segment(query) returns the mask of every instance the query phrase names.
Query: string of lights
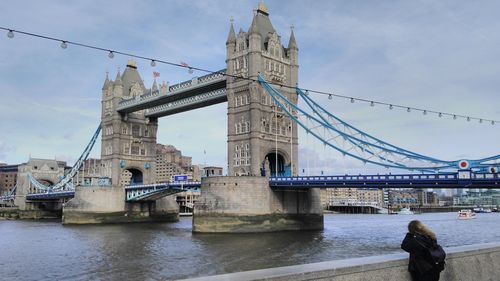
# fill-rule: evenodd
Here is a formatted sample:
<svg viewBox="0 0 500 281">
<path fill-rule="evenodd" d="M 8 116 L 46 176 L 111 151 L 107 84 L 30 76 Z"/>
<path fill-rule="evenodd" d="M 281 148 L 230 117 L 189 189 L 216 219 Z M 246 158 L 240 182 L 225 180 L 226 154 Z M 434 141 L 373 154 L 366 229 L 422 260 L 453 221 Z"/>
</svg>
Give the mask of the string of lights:
<svg viewBox="0 0 500 281">
<path fill-rule="evenodd" d="M 15 33 L 21 34 L 47 40 L 59 42 L 62 49 L 67 49 L 69 45 L 72 45 L 85 48 L 106 52 L 109 58 L 113 59 L 115 55 L 119 55 L 142 60 L 149 61 L 151 66 L 155 67 L 158 63 L 177 67 L 186 68 L 191 74 L 195 70 L 206 73 L 219 73 L 229 77 L 255 82 L 259 82 L 256 78 L 245 77 L 237 75 L 228 74 L 223 72 L 209 70 L 191 66 L 185 63 L 177 63 L 160 59 L 138 55 L 117 50 L 110 49 L 77 42 L 34 33 L 3 27 L 0 26 L 0 29 L 7 31 L 7 37 L 11 39 L 15 37 Z M 419 112 L 424 115 L 433 114 L 441 118 L 444 117 L 449 117 L 454 119 L 452 120 L 461 119 L 468 121 L 466 122 L 475 121 L 479 123 L 488 123 L 492 125 L 500 124 L 500 120 L 496 120 L 484 118 L 475 117 L 467 115 L 450 113 L 442 111 L 431 110 L 384 102 L 337 94 L 336 93 L 320 91 L 311 89 L 299 88 L 307 95 L 311 93 L 327 96 L 331 101 L 334 97 L 349 100 L 351 103 L 360 102 L 368 103 L 372 107 L 379 105 L 386 106 L 389 110 L 398 109 L 406 110 L 408 113 L 413 112 Z M 291 87 L 287 85 L 275 83 L 269 83 L 269 84 L 283 88 L 295 89 L 295 87 Z"/>
</svg>

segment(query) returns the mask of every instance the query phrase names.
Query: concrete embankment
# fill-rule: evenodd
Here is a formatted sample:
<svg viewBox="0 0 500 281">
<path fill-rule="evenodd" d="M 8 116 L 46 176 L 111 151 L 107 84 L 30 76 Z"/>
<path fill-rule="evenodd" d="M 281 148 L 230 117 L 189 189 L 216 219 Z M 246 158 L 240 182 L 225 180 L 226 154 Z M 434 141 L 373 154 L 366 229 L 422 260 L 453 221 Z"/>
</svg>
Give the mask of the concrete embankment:
<svg viewBox="0 0 500 281">
<path fill-rule="evenodd" d="M 19 210 L 16 206 L 11 208 L 0 208 L 0 219 L 54 219 L 61 218 L 61 211 L 39 210 Z"/>
<path fill-rule="evenodd" d="M 385 281 L 393 281 L 412 280 L 407 270 L 408 258 L 407 252 L 385 255 L 323 262 L 266 269 L 220 275 L 189 279 L 193 281 L 228 280 L 326 280 L 343 281 L 354 280 L 358 281 L 365 280 L 374 281 L 378 280 Z M 440 281 L 490 281 L 499 280 L 500 272 L 500 243 L 489 243 L 446 248 L 447 256 L 445 269 L 441 274 Z"/>
</svg>

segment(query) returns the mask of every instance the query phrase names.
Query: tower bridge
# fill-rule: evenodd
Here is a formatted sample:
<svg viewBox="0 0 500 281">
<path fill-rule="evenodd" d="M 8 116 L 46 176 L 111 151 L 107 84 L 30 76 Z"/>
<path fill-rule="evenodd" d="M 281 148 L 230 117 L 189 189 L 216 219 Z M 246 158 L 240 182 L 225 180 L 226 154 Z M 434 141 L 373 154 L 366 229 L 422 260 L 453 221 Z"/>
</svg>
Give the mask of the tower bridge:
<svg viewBox="0 0 500 281">
<path fill-rule="evenodd" d="M 44 176 L 32 172 L 25 172 L 18 183 L 16 204 L 22 208 L 50 201 L 63 208 L 63 223 L 104 223 L 160 220 L 175 221 L 178 217 L 178 208 L 172 194 L 186 190 L 201 190 L 201 196 L 194 209 L 193 232 L 251 232 L 285 230 L 323 229 L 323 218 L 318 187 L 348 187 L 359 186 L 390 187 L 458 187 L 497 188 L 499 180 L 496 173 L 500 155 L 479 159 L 446 161 L 412 152 L 387 143 L 363 132 L 346 123 L 323 108 L 299 89 L 294 89 L 298 83 L 298 46 L 292 29 L 286 48 L 272 25 L 267 7 L 261 2 L 247 31 L 240 30 L 236 35 L 232 21 L 226 43 L 226 65 L 225 69 L 170 86 L 163 84 L 158 87 L 155 81 L 150 89 L 146 88 L 134 61 L 129 61 L 123 73 L 118 72 L 114 80 L 106 77 L 102 89 L 101 124 L 83 153 L 71 171 L 50 179 L 46 186 L 38 183 Z M 223 102 L 227 102 L 228 177 L 207 177 L 200 183 L 158 183 L 155 177 L 158 118 Z M 453 168 L 455 172 L 426 175 L 404 174 L 400 175 L 328 176 L 298 177 L 298 131 L 299 127 L 328 147 L 350 157 L 372 164 L 388 167 L 434 173 Z M 81 185 L 75 186 L 72 181 L 95 143 L 101 131 L 101 161 L 99 169 L 100 178 L 105 179 L 102 184 L 89 186 Z M 299 97 L 304 100 L 309 111 L 297 106 Z M 284 85 L 278 92 L 272 84 Z M 476 173 L 485 169 L 490 169 L 488 173 Z"/>
</svg>

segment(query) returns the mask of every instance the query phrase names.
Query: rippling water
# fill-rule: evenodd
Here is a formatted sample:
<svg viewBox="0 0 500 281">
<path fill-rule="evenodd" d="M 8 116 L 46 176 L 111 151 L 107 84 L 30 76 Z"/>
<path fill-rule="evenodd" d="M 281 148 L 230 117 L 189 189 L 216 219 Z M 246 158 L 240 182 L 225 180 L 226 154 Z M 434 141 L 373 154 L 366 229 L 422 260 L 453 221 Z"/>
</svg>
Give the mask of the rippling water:
<svg viewBox="0 0 500 281">
<path fill-rule="evenodd" d="M 256 269 L 398 252 L 402 240 L 406 232 L 406 224 L 413 219 L 422 220 L 436 232 L 439 242 L 444 246 L 453 246 L 500 241 L 500 213 L 479 214 L 476 220 L 458 221 L 456 212 L 413 215 L 325 215 L 325 229 L 321 231 L 268 233 L 260 234 L 191 234 L 191 218 L 183 218 L 176 223 L 70 226 L 63 226 L 57 221 L 0 221 L 0 280 L 166 280 L 218 274 Z"/>
</svg>

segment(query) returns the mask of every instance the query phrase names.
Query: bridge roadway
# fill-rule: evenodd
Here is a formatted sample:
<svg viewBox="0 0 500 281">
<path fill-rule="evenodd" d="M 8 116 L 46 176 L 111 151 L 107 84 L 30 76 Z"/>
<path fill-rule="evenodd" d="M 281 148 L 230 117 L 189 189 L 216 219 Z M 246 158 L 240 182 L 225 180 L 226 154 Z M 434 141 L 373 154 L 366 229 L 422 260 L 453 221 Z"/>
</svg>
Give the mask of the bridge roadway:
<svg viewBox="0 0 500 281">
<path fill-rule="evenodd" d="M 225 69 L 219 71 L 203 76 L 194 78 L 168 87 L 167 93 L 161 95 L 160 91 L 151 91 L 131 99 L 121 101 L 117 107 L 117 111 L 122 114 L 126 114 L 141 110 L 146 110 L 145 116 L 154 118 L 161 117 L 200 108 L 227 101 Z"/>
<path fill-rule="evenodd" d="M 499 174 L 486 173 L 476 173 L 469 171 L 460 171 L 456 173 L 422 174 L 356 175 L 328 176 L 271 177 L 269 180 L 269 186 L 274 189 L 287 189 L 292 190 L 316 188 L 401 188 L 500 188 L 500 178 Z M 162 183 L 154 184 L 129 186 L 125 187 L 126 197 L 126 202 L 149 201 L 153 201 L 162 197 L 189 190 L 199 192 L 201 187 L 201 182 L 175 182 L 171 183 Z M 55 192 L 27 194 L 26 200 L 53 200 L 74 197 L 74 191 L 53 191 Z"/>
<path fill-rule="evenodd" d="M 271 177 L 269 183 L 271 188 L 280 189 L 326 188 L 324 187 L 347 188 L 360 188 L 364 187 L 381 188 L 500 188 L 500 175 L 491 173 L 476 173 L 469 171 L 459 171 L 455 173 L 423 174 L 365 175 L 321 176 L 287 177 Z"/>
</svg>

